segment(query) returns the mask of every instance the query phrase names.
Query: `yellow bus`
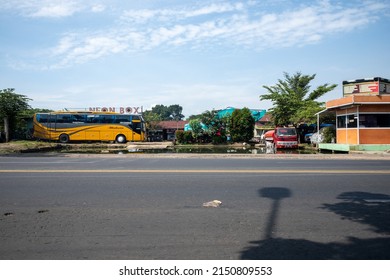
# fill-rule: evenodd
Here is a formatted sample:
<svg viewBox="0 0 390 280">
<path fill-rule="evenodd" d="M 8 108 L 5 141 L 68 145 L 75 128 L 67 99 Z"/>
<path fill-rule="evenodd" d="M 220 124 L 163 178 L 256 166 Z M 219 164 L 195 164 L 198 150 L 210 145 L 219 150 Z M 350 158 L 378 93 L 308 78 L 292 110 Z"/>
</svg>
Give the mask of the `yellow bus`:
<svg viewBox="0 0 390 280">
<path fill-rule="evenodd" d="M 62 143 L 67 143 L 70 141 L 115 141 L 118 143 L 125 143 L 128 141 L 145 141 L 145 127 L 143 119 L 141 115 L 134 115 L 113 113 L 93 112 L 65 112 L 40 113 L 35 113 L 33 120 L 33 137 L 38 139 L 58 141 Z"/>
</svg>

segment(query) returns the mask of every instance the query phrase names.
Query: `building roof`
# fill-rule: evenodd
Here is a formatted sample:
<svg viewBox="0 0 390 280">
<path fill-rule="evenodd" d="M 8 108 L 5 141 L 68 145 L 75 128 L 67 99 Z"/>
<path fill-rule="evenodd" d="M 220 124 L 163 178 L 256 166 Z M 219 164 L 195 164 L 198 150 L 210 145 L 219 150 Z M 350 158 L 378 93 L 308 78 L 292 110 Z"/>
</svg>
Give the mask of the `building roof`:
<svg viewBox="0 0 390 280">
<path fill-rule="evenodd" d="M 183 120 L 179 120 L 181 121 L 162 121 L 156 122 L 156 127 L 160 129 L 184 129 L 185 124 L 186 124 L 190 121 Z"/>
<path fill-rule="evenodd" d="M 271 121 L 271 114 L 267 113 L 257 122 L 266 123 L 272 122 Z"/>
<path fill-rule="evenodd" d="M 266 110 L 264 109 L 249 109 L 252 115 L 255 120 L 256 121 L 260 120 L 266 113 Z M 238 108 L 232 107 L 228 107 L 225 109 L 218 110 L 218 116 L 220 117 L 224 117 L 229 114 L 229 115 L 233 115 L 231 114 Z"/>
<path fill-rule="evenodd" d="M 390 95 L 351 95 L 340 99 L 332 100 L 326 102 L 326 110 L 334 109 L 352 105 L 373 104 L 390 104 Z"/>
</svg>

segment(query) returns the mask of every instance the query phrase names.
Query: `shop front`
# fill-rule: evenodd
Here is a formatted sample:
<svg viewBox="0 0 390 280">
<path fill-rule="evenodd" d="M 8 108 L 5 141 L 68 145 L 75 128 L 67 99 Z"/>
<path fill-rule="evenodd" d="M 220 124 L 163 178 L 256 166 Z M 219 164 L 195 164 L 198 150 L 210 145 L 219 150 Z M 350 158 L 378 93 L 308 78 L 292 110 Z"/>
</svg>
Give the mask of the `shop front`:
<svg viewBox="0 0 390 280">
<path fill-rule="evenodd" d="M 390 84 L 389 80 L 380 78 L 375 78 L 371 80 L 356 80 L 356 82 L 343 82 L 344 86 L 344 97 L 326 102 L 326 111 L 334 111 L 336 114 L 336 144 L 322 143 L 319 145 L 319 149 L 342 150 L 340 151 L 367 150 L 375 151 L 386 150 L 390 150 Z"/>
</svg>

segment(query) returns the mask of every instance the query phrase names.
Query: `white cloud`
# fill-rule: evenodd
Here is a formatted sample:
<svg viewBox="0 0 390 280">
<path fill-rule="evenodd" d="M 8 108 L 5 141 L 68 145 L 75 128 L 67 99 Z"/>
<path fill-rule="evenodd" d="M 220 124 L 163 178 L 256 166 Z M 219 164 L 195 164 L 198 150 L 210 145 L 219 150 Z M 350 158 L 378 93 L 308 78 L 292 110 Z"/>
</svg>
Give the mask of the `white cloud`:
<svg viewBox="0 0 390 280">
<path fill-rule="evenodd" d="M 71 36 L 65 37 L 61 40 L 58 46 L 54 49 L 53 54 L 56 55 L 63 54 L 65 55 L 60 62 L 53 66 L 52 68 L 59 68 L 66 67 L 73 64 L 83 63 L 90 60 L 99 58 L 107 55 L 112 54 L 118 53 L 124 51 L 128 46 L 116 38 L 102 35 L 97 35 L 95 36 L 91 36 L 86 38 L 81 41 L 77 42 L 76 39 Z"/>
<path fill-rule="evenodd" d="M 175 9 L 150 9 L 132 10 L 128 10 L 124 11 L 121 17 L 122 21 L 130 22 L 143 23 L 150 20 L 157 21 L 178 21 L 196 17 L 217 14 L 222 14 L 232 12 L 242 11 L 244 8 L 244 4 L 240 2 L 235 4 L 232 4 L 227 2 L 225 3 L 212 4 L 203 7 L 190 9 L 191 8 Z"/>
<path fill-rule="evenodd" d="M 183 18 L 185 18 L 201 16 L 213 14 L 219 14 L 243 10 L 245 4 L 241 3 L 232 4 L 230 3 L 220 3 L 218 4 L 211 4 L 208 6 L 203 7 L 198 9 L 177 12 L 178 15 L 182 15 Z"/>
<path fill-rule="evenodd" d="M 66 1 L 60 0 L 5 0 L 5 3 L 0 3 L 0 10 L 4 9 L 7 10 L 15 10 L 21 15 L 25 17 L 36 18 L 63 18 L 72 16 L 77 13 L 82 12 L 87 12 L 89 11 L 95 13 L 103 12 L 105 9 L 105 5 L 103 4 L 96 3 L 96 1 L 90 0 L 70 0 Z"/>
<path fill-rule="evenodd" d="M 104 5 L 100 4 L 95 4 L 97 5 L 93 5 L 91 9 L 91 11 L 95 13 L 99 13 L 105 11 L 106 7 Z"/>
<path fill-rule="evenodd" d="M 48 4 L 44 6 L 39 7 L 39 9 L 35 11 L 30 14 L 31 17 L 48 17 L 55 18 L 71 16 L 72 15 L 80 9 L 75 3 L 71 2 L 60 2 L 62 3 L 58 3 Z"/>
<path fill-rule="evenodd" d="M 130 10 L 125 12 L 121 18 L 123 24 L 129 23 L 139 35 L 145 39 L 144 49 L 150 49 L 165 45 L 173 46 L 188 44 L 195 45 L 215 43 L 239 46 L 245 46 L 256 49 L 289 47 L 310 44 L 321 41 L 324 37 L 337 32 L 347 32 L 368 24 L 376 19 L 386 6 L 382 4 L 366 2 L 351 7 L 334 5 L 328 1 L 323 1 L 316 4 L 301 7 L 279 13 L 268 13 L 264 12 L 260 15 L 252 11 L 257 9 L 254 3 L 239 3 L 234 5 L 229 3 L 212 4 L 201 8 L 183 10 L 177 9 L 165 10 Z M 208 15 L 208 17 L 192 20 L 191 17 L 197 17 L 202 15 Z"/>
<path fill-rule="evenodd" d="M 119 15 L 117 20 L 105 29 L 89 31 L 66 33 L 59 39 L 57 46 L 51 49 L 51 57 L 55 63 L 47 68 L 55 68 L 66 67 L 105 56 L 125 52 L 138 52 L 167 47 L 179 47 L 183 46 L 199 49 L 207 49 L 214 45 L 225 46 L 229 48 L 242 47 L 250 48 L 258 51 L 268 48 L 280 48 L 306 45 L 316 43 L 333 34 L 347 32 L 366 25 L 378 19 L 389 6 L 381 3 L 355 1 L 354 5 L 344 4 L 336 4 L 331 1 L 322 1 L 292 9 L 279 12 L 268 12 L 260 5 L 254 1 L 236 3 L 225 1 L 190 8 L 154 9 L 126 10 Z M 30 8 L 30 16 L 63 17 L 89 7 L 89 11 L 100 12 L 106 8 L 103 4 L 81 4 L 83 1 L 42 1 L 43 5 L 38 5 L 39 1 L 29 0 L 24 4 Z"/>
<path fill-rule="evenodd" d="M 58 55 L 65 54 L 72 49 L 75 45 L 74 39 L 72 35 L 68 35 L 60 39 L 60 41 L 56 47 L 54 48 L 53 49 L 53 53 L 54 55 Z"/>
</svg>

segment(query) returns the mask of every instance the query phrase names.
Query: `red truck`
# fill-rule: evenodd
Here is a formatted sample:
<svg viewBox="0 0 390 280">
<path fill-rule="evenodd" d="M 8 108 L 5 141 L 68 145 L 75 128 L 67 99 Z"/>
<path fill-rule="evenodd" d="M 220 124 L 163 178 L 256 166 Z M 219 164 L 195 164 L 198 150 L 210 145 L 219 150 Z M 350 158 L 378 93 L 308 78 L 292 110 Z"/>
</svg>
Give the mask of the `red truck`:
<svg viewBox="0 0 390 280">
<path fill-rule="evenodd" d="M 266 132 L 264 135 L 265 140 L 274 144 L 275 148 L 298 148 L 298 137 L 296 129 L 293 127 L 278 127 L 273 130 Z"/>
</svg>

